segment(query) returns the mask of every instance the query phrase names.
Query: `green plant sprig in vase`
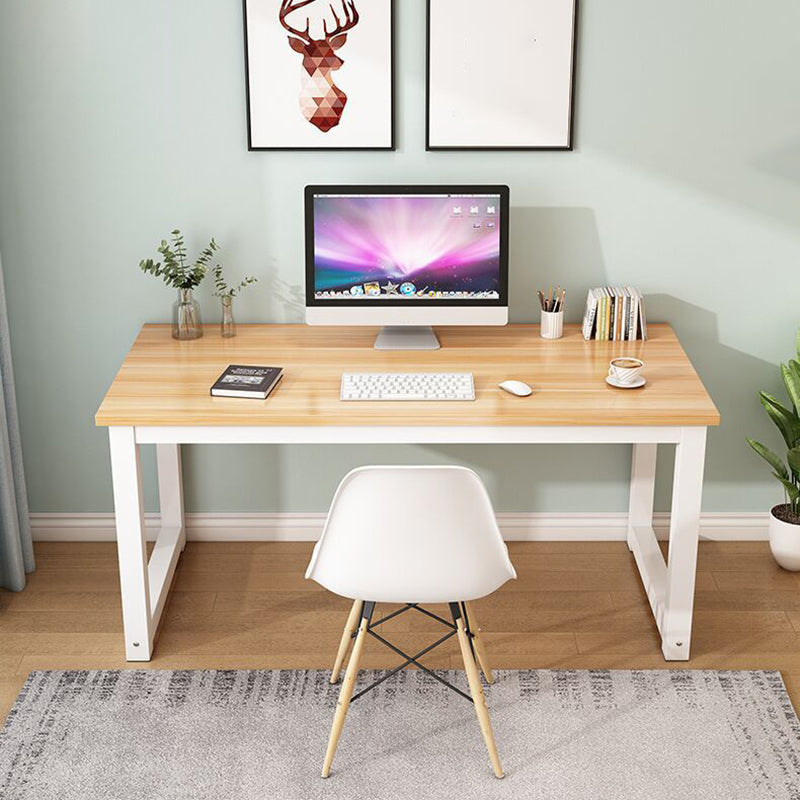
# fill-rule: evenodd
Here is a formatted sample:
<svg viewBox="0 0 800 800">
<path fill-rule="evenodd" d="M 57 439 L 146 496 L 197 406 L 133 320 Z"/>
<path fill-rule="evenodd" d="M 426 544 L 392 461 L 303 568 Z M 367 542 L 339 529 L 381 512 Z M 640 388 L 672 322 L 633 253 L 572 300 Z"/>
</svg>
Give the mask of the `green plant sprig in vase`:
<svg viewBox="0 0 800 800">
<path fill-rule="evenodd" d="M 166 285 L 178 290 L 178 299 L 173 306 L 173 327 L 172 334 L 174 338 L 185 340 L 201 338 L 203 331 L 200 316 L 199 306 L 193 296 L 193 290 L 198 287 L 206 275 L 215 252 L 219 249 L 213 237 L 193 263 L 189 263 L 183 235 L 178 228 L 171 232 L 171 244 L 163 239 L 157 250 L 162 257 L 162 262 L 151 259 L 141 260 L 139 266 L 142 271 L 161 278 Z"/>
<path fill-rule="evenodd" d="M 236 326 L 233 315 L 233 298 L 239 295 L 250 284 L 257 282 L 257 277 L 247 277 L 234 286 L 229 287 L 224 277 L 222 265 L 217 264 L 213 270 L 215 289 L 213 294 L 221 299 L 222 307 L 221 335 L 226 338 L 236 336 Z"/>
<path fill-rule="evenodd" d="M 770 514 L 769 529 L 770 547 L 773 555 L 781 566 L 792 571 L 800 571 L 800 331 L 798 331 L 796 346 L 797 357 L 780 366 L 784 387 L 790 401 L 790 407 L 786 407 L 776 398 L 764 391 L 758 394 L 764 410 L 780 432 L 786 449 L 785 459 L 763 444 L 748 437 L 748 444 L 771 466 L 773 476 L 781 483 L 787 502 L 773 507 Z"/>
</svg>

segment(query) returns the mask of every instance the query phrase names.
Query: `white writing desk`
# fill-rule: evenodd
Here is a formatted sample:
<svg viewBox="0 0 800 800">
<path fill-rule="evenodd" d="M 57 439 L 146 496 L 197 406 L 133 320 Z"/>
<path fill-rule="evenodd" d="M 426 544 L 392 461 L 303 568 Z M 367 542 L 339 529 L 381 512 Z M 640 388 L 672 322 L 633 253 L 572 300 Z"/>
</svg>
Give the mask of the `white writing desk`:
<svg viewBox="0 0 800 800">
<path fill-rule="evenodd" d="M 441 351 L 375 351 L 375 328 L 312 328 L 301 325 L 240 325 L 237 338 L 221 339 L 218 326 L 207 326 L 204 338 L 183 343 L 172 339 L 169 325 L 144 325 L 96 415 L 96 425 L 109 427 L 126 656 L 131 661 L 150 660 L 156 631 L 185 538 L 180 445 L 200 443 L 466 443 L 499 444 L 573 443 L 592 444 L 625 443 L 633 445 L 628 537 L 661 636 L 664 658 L 685 661 L 689 655 L 707 425 L 718 425 L 720 416 L 669 325 L 651 325 L 647 342 L 584 342 L 577 326 L 566 326 L 563 340 L 540 340 L 537 325 L 511 325 L 501 328 L 438 328 Z M 477 395 L 475 402 L 340 402 L 340 378 L 343 371 L 472 371 Z M 267 401 L 209 397 L 209 387 L 228 364 L 283 365 L 285 375 Z M 665 564 L 652 528 L 657 445 L 676 445 L 668 559 Z M 156 443 L 162 527 L 149 560 L 146 553 L 139 445 Z M 615 390 L 604 383 L 609 360 L 616 355 L 634 355 L 646 361 L 647 386 L 636 390 Z M 501 391 L 496 384 L 510 378 L 526 381 L 536 389 L 529 398 L 517 398 Z"/>
</svg>

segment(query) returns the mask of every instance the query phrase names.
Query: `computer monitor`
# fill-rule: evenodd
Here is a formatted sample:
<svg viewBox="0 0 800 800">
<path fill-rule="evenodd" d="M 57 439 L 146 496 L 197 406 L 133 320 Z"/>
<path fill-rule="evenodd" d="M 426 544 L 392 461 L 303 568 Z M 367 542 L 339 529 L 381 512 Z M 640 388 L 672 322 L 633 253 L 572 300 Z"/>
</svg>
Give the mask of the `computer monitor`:
<svg viewBox="0 0 800 800">
<path fill-rule="evenodd" d="M 380 349 L 435 349 L 440 346 L 429 325 L 506 325 L 508 320 L 508 231 L 509 187 L 508 186 L 306 186 L 305 194 L 306 250 L 306 321 L 318 325 L 384 325 L 374 345 Z"/>
</svg>

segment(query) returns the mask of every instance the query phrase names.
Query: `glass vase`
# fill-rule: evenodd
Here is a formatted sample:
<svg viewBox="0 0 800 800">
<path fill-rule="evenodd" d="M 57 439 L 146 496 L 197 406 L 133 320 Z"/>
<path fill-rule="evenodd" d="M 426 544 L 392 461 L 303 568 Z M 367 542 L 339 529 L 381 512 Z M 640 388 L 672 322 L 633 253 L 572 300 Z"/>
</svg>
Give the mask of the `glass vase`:
<svg viewBox="0 0 800 800">
<path fill-rule="evenodd" d="M 199 338 L 203 335 L 199 305 L 194 299 L 192 289 L 186 289 L 180 288 L 178 292 L 178 299 L 173 305 L 173 323 L 172 334 L 173 338 L 181 340 L 191 340 Z"/>
<path fill-rule="evenodd" d="M 228 338 L 236 336 L 236 324 L 233 316 L 232 303 L 232 296 L 224 296 L 221 298 L 222 308 L 221 333 L 222 337 Z"/>
</svg>

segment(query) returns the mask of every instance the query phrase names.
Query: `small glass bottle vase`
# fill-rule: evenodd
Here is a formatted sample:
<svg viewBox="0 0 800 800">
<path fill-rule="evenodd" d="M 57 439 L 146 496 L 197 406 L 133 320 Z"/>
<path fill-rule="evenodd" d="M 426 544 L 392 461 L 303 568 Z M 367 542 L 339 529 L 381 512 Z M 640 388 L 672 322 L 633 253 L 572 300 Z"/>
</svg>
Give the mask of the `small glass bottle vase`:
<svg viewBox="0 0 800 800">
<path fill-rule="evenodd" d="M 173 321 L 172 334 L 173 338 L 181 340 L 191 340 L 200 338 L 203 334 L 199 305 L 194 299 L 192 289 L 178 288 L 178 299 L 173 305 Z"/>
<path fill-rule="evenodd" d="M 233 299 L 231 296 L 221 296 L 222 309 L 221 330 L 221 336 L 227 338 L 237 336 L 236 324 L 233 315 L 232 303 Z"/>
</svg>

